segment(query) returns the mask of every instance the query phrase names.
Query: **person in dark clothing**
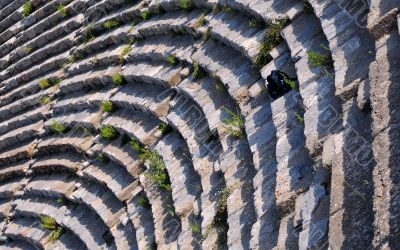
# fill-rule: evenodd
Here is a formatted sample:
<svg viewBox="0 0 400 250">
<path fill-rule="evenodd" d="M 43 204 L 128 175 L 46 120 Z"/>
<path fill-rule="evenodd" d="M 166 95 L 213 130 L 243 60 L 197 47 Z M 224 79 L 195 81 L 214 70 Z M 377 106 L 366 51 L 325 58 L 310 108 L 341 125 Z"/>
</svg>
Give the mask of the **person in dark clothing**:
<svg viewBox="0 0 400 250">
<path fill-rule="evenodd" d="M 298 80 L 296 79 L 298 78 L 291 78 L 285 73 L 281 71 L 277 70 L 273 70 L 269 76 L 267 78 L 268 85 L 267 85 L 269 93 L 272 98 L 276 99 L 284 95 L 289 92 L 292 88 L 287 82 L 287 80 L 294 81 Z"/>
</svg>

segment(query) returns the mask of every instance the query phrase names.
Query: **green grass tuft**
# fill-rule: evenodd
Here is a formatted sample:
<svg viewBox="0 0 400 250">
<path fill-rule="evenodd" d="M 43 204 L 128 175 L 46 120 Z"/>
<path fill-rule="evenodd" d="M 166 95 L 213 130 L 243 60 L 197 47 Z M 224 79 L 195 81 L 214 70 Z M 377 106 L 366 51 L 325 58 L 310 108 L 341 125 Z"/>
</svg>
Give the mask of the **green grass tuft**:
<svg viewBox="0 0 400 250">
<path fill-rule="evenodd" d="M 171 131 L 172 133 L 172 128 L 169 124 L 165 123 L 161 123 L 159 126 L 160 132 L 161 130 L 162 135 L 166 135 L 170 133 Z"/>
<path fill-rule="evenodd" d="M 149 201 L 147 197 L 143 195 L 143 196 L 138 197 L 136 201 L 138 205 L 139 205 L 145 208 L 150 208 L 151 206 Z"/>
<path fill-rule="evenodd" d="M 139 158 L 148 162 L 149 163 L 149 167 L 147 172 L 145 172 L 145 177 L 154 184 L 165 190 L 171 190 L 171 186 L 170 182 L 169 177 L 166 173 L 164 163 L 160 155 L 147 147 L 138 141 L 132 139 L 131 144 L 134 150 L 136 150 L 139 154 Z"/>
<path fill-rule="evenodd" d="M 115 111 L 117 109 L 115 105 L 109 100 L 104 100 L 101 104 L 101 109 L 103 112 L 107 112 L 109 113 Z"/>
<path fill-rule="evenodd" d="M 294 112 L 295 115 L 297 120 L 303 124 L 304 126 L 304 119 L 301 115 L 296 112 Z"/>
<path fill-rule="evenodd" d="M 192 0 L 180 0 L 179 2 L 179 6 L 182 10 L 186 11 L 190 11 L 194 8 L 194 4 L 193 4 Z"/>
<path fill-rule="evenodd" d="M 110 29 L 115 28 L 119 26 L 120 26 L 120 22 L 119 21 L 115 19 L 110 19 L 112 20 L 108 20 L 103 23 L 103 27 L 107 29 Z"/>
<path fill-rule="evenodd" d="M 288 22 L 288 18 L 280 18 L 282 19 L 277 19 L 271 22 L 267 30 L 266 35 L 261 45 L 259 54 L 257 56 L 254 62 L 255 65 L 259 68 L 261 68 L 268 63 L 271 58 L 270 57 L 269 52 L 283 41 L 283 39 L 280 33 Z"/>
<path fill-rule="evenodd" d="M 48 88 L 51 84 L 49 80 L 49 79 L 44 78 L 38 81 L 40 82 L 38 84 L 41 89 L 43 89 Z"/>
<path fill-rule="evenodd" d="M 126 55 L 132 50 L 132 45 L 127 45 L 129 46 L 124 47 L 122 51 L 121 52 L 120 56 L 120 60 L 123 60 Z"/>
<path fill-rule="evenodd" d="M 44 96 L 40 98 L 39 101 L 42 105 L 47 105 L 51 103 L 52 102 L 52 98 L 49 96 Z"/>
<path fill-rule="evenodd" d="M 201 227 L 200 223 L 196 222 L 193 222 L 189 224 L 189 227 L 192 233 L 195 234 L 200 234 L 201 232 Z"/>
<path fill-rule="evenodd" d="M 147 20 L 151 18 L 152 15 L 151 14 L 148 10 L 145 10 L 140 13 L 142 14 L 140 14 L 143 20 Z"/>
<path fill-rule="evenodd" d="M 198 61 L 195 61 L 193 65 L 194 70 L 193 71 L 193 79 L 195 80 L 203 78 L 206 74 L 204 70 L 200 67 L 200 65 Z"/>
<path fill-rule="evenodd" d="M 332 64 L 332 60 L 330 56 L 329 55 L 325 55 L 316 51 L 311 51 L 307 52 L 308 57 L 310 66 L 315 67 L 331 66 Z"/>
<path fill-rule="evenodd" d="M 57 6 L 57 11 L 65 17 L 69 15 L 69 14 L 64 5 L 62 4 L 61 4 Z"/>
<path fill-rule="evenodd" d="M 210 39 L 211 35 L 211 29 L 209 26 L 207 30 L 204 34 L 203 37 L 204 42 L 206 42 Z"/>
<path fill-rule="evenodd" d="M 106 125 L 100 128 L 100 134 L 102 137 L 103 138 L 107 140 L 112 140 L 118 137 L 119 133 L 118 132 L 113 126 L 109 125 Z"/>
<path fill-rule="evenodd" d="M 56 131 L 57 132 L 61 133 L 65 132 L 67 128 L 66 127 L 66 126 L 61 123 L 57 121 L 52 121 L 51 126 L 52 130 Z"/>
<path fill-rule="evenodd" d="M 58 224 L 55 220 L 55 219 L 49 216 L 44 216 L 40 217 L 42 223 L 42 227 L 49 230 L 51 232 L 50 241 L 52 242 L 56 241 L 62 236 L 65 231 L 63 227 Z"/>
<path fill-rule="evenodd" d="M 176 66 L 178 63 L 179 65 L 179 62 L 177 58 L 176 57 L 176 53 L 173 53 L 167 57 L 167 60 L 171 65 Z"/>
<path fill-rule="evenodd" d="M 112 78 L 115 85 L 118 86 L 122 85 L 126 83 L 126 81 L 121 73 L 117 73 L 113 75 Z"/>
<path fill-rule="evenodd" d="M 243 117 L 238 110 L 236 113 L 224 107 L 225 112 L 231 117 L 229 118 L 224 118 L 224 128 L 233 136 L 237 138 L 238 138 L 242 137 L 245 133 L 245 121 Z"/>
<path fill-rule="evenodd" d="M 261 26 L 260 22 L 255 18 L 251 18 L 249 21 L 249 26 L 252 28 L 257 28 Z"/>
<path fill-rule="evenodd" d="M 204 26 L 206 23 L 205 14 L 202 14 L 202 16 L 200 16 L 198 20 L 196 22 L 195 21 L 194 28 L 198 28 Z"/>
<path fill-rule="evenodd" d="M 22 14 L 24 17 L 28 17 L 32 12 L 33 14 L 34 9 L 33 4 L 31 0 L 27 1 L 23 6 Z"/>
</svg>

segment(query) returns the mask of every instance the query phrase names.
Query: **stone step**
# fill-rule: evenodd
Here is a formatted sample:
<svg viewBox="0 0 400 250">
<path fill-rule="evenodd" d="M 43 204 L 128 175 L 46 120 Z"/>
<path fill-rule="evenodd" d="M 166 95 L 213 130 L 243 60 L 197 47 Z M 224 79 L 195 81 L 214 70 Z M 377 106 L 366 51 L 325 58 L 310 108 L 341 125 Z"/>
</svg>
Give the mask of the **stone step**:
<svg viewBox="0 0 400 250">
<path fill-rule="evenodd" d="M 276 180 L 275 195 L 276 193 L 276 203 L 279 209 L 286 212 L 290 203 L 296 198 L 297 194 L 305 191 L 311 183 L 312 162 L 305 145 L 305 139 L 303 131 L 304 128 L 301 122 L 297 119 L 296 114 L 302 114 L 300 94 L 293 90 L 286 95 L 278 99 L 271 103 L 272 117 L 276 131 L 276 151 L 275 155 L 277 164 L 276 169 L 276 176 L 280 176 Z"/>
<path fill-rule="evenodd" d="M 0 94 L 2 94 L 24 84 L 26 82 L 28 82 L 37 77 L 45 74 L 52 71 L 60 69 L 60 67 L 68 61 L 69 57 L 69 51 L 61 54 L 50 58 L 43 62 L 41 64 L 20 73 L 2 82 L 0 86 Z M 8 77 L 4 78 L 5 79 Z"/>
<path fill-rule="evenodd" d="M 44 123 L 43 127 L 46 131 L 50 132 L 54 132 L 52 125 L 54 123 L 63 124 L 67 129 L 75 130 L 81 128 L 87 128 L 87 129 L 91 128 L 98 129 L 101 123 L 102 113 L 98 107 L 97 109 L 88 109 L 84 111 L 77 113 L 69 113 L 59 116 L 54 116 Z"/>
<path fill-rule="evenodd" d="M 116 198 L 111 192 L 102 186 L 91 183 L 87 183 L 74 178 L 65 178 L 65 176 L 51 175 L 46 176 L 40 176 L 33 179 L 25 188 L 25 192 L 30 195 L 34 195 L 50 197 L 65 197 L 69 200 L 85 205 L 91 209 L 99 216 L 108 227 L 114 237 L 117 248 L 128 249 L 130 244 L 133 249 L 136 243 L 134 238 L 132 239 L 128 238 L 129 233 L 133 233 L 131 226 L 129 223 L 122 225 L 122 220 L 128 219 L 123 203 Z"/>
<path fill-rule="evenodd" d="M 7 20 L 7 17 L 11 17 L 8 19 L 10 19 L 15 16 L 19 16 L 20 20 L 22 17 L 22 13 L 19 12 L 22 11 L 22 10 L 21 6 L 25 3 L 24 2 L 23 0 L 18 0 L 10 3 L 6 6 L 1 9 L 0 12 L 0 19 L 2 20 L 0 23 L 0 32 L 3 32 L 5 28 L 6 30 L 7 25 L 8 24 L 4 21 Z M 16 10 L 20 9 L 21 7 L 21 10 L 19 11 Z"/>
<path fill-rule="evenodd" d="M 162 249 L 167 248 L 177 249 L 177 245 L 176 240 L 178 236 L 181 231 L 181 221 L 175 210 L 170 191 L 162 189 L 148 181 L 143 174 L 140 180 L 143 186 L 143 188 L 150 203 L 153 217 L 155 236 L 157 247 Z"/>
<path fill-rule="evenodd" d="M 142 164 L 142 162 L 139 158 L 138 154 L 132 147 L 129 143 L 124 142 L 123 135 L 119 139 L 114 141 L 110 143 L 96 143 L 96 147 L 100 146 L 99 151 L 105 155 L 109 159 L 123 167 L 126 168 L 129 173 L 136 178 L 139 178 L 139 175 L 145 170 Z"/>
<path fill-rule="evenodd" d="M 14 36 L 3 43 L 0 47 L 0 55 L 4 56 L 17 47 L 23 43 L 31 39 L 44 32 L 48 29 L 56 25 L 66 17 L 55 9 L 60 4 L 64 4 L 67 11 L 74 14 L 80 9 L 80 6 L 84 5 L 84 0 L 75 0 L 71 2 L 70 0 L 61 0 L 59 1 L 52 1 L 44 5 L 40 10 L 33 13 L 28 17 L 29 22 L 23 21 L 26 19 L 20 20 L 21 24 L 18 23 L 14 24 L 16 30 L 13 30 Z"/>
<path fill-rule="evenodd" d="M 58 54 L 70 49 L 75 45 L 76 32 L 72 32 L 66 36 L 61 38 L 60 39 L 48 44 L 40 49 L 33 52 L 20 60 L 16 62 L 11 66 L 7 68 L 7 72 L 8 72 L 10 77 L 11 77 L 20 72 L 29 69 L 32 65 L 39 64 L 47 59 L 57 55 Z"/>
<path fill-rule="evenodd" d="M 95 88 L 101 88 L 110 85 L 114 84 L 113 79 L 113 75 L 118 74 L 120 71 L 119 67 L 108 67 L 110 68 L 100 69 L 94 70 L 89 72 L 74 76 L 65 80 L 59 85 L 59 89 L 62 94 L 67 94 L 73 92 Z"/>
<path fill-rule="evenodd" d="M 178 213 L 184 216 L 198 207 L 198 201 L 197 199 L 202 189 L 199 176 L 194 169 L 190 159 L 187 158 L 189 153 L 187 146 L 183 138 L 174 132 L 171 132 L 162 139 L 154 146 L 154 150 L 162 157 L 170 177 L 172 191 L 172 195 L 175 208 Z"/>
<path fill-rule="evenodd" d="M 115 65 L 121 63 L 121 54 L 123 50 L 128 46 L 124 44 L 123 45 L 110 47 L 103 51 L 92 54 L 88 57 L 82 60 L 69 65 L 64 68 L 66 73 L 69 77 L 86 72 L 111 65 Z"/>
<path fill-rule="evenodd" d="M 7 198 L 5 199 L 0 199 L 0 218 L 3 220 L 8 217 L 12 209 L 12 200 Z"/>
<path fill-rule="evenodd" d="M 150 113 L 157 117 L 161 120 L 165 120 L 166 115 L 169 113 L 170 107 L 169 103 L 172 99 L 173 91 L 171 91 L 159 86 L 152 85 L 145 83 L 138 82 L 134 84 L 129 84 L 121 88 L 112 96 L 111 101 L 120 107 L 124 108 L 133 109 L 137 109 L 145 111 Z M 153 95 L 158 92 L 157 96 Z"/>
<path fill-rule="evenodd" d="M 55 1 L 47 3 L 45 1 L 43 5 L 39 6 L 39 9 L 33 12 L 30 16 L 26 18 L 22 18 L 22 16 L 17 14 L 17 20 L 9 17 L 7 21 L 9 24 L 6 29 L 0 35 L 1 37 L 0 42 L 10 44 L 11 40 L 15 40 L 19 33 L 25 30 L 33 25 L 40 20 L 44 19 L 46 16 L 50 16 L 55 10 L 55 5 L 62 3 L 66 4 L 71 0 L 61 0 L 59 1 Z M 1 54 L 3 56 L 7 51 L 2 51 Z"/>
<path fill-rule="evenodd" d="M 5 182 L 1 183 L 0 190 L 0 199 L 8 198 L 12 198 L 22 187 L 27 181 L 27 179 L 23 178 L 18 178 L 20 179 L 15 179 Z"/>
<path fill-rule="evenodd" d="M 84 161 L 84 157 L 78 153 L 73 151 L 68 151 L 67 150 L 68 154 L 63 153 L 57 153 L 55 152 L 50 155 L 46 155 L 41 157 L 35 158 L 30 167 L 30 169 L 34 171 L 34 173 L 51 173 L 76 172 L 82 168 L 82 164 Z"/>
<path fill-rule="evenodd" d="M 80 45 L 75 49 L 75 52 L 80 54 L 89 55 L 102 50 L 105 48 L 120 44 L 129 42 L 129 33 L 132 29 L 132 25 L 126 24 L 115 29 L 111 30 L 96 37 L 94 39 Z"/>
<path fill-rule="evenodd" d="M 127 203 L 127 209 L 129 217 L 133 224 L 135 229 L 136 237 L 139 249 L 147 249 L 153 247 L 155 243 L 155 236 L 153 218 L 151 208 L 151 204 L 147 204 L 147 198 L 142 188 L 143 187 L 138 186 L 134 192 L 133 197 Z"/>
<path fill-rule="evenodd" d="M 11 132 L 4 134 L 0 137 L 0 149 L 3 149 L 10 146 L 17 144 L 22 143 L 29 140 L 33 140 L 36 136 L 37 132 L 41 130 L 43 126 L 43 121 L 38 121 L 38 122 L 16 129 Z"/>
<path fill-rule="evenodd" d="M 128 82 L 142 82 L 150 84 L 155 84 L 161 85 L 165 87 L 174 86 L 178 84 L 182 81 L 182 77 L 181 73 L 183 69 L 181 65 L 173 66 L 169 65 L 165 63 L 154 63 L 144 61 L 146 62 L 139 62 L 123 66 L 122 70 L 122 74 Z"/>
<path fill-rule="evenodd" d="M 6 181 L 12 179 L 14 179 L 20 177 L 25 176 L 28 170 L 30 163 L 30 161 L 25 161 L 21 160 L 23 161 L 19 161 L 6 166 L 3 166 L 0 170 L 0 181 Z"/>
<path fill-rule="evenodd" d="M 40 120 L 44 119 L 50 115 L 49 107 L 47 106 L 43 106 L 36 109 L 32 110 L 15 117 L 1 123 L 0 124 L 0 134 L 4 134 L 10 132 L 10 131 L 20 127 L 25 126 L 29 124 L 32 124 Z"/>
<path fill-rule="evenodd" d="M 98 19 L 100 15 L 104 15 L 103 11 L 107 12 L 119 7 L 127 1 L 125 0 L 102 0 L 92 3 L 86 10 L 87 15 L 88 13 L 88 21 L 90 22 L 94 21 L 91 19 Z"/>
<path fill-rule="evenodd" d="M 1 2 L 0 5 L 0 10 L 1 10 L 10 4 L 13 0 L 5 0 Z"/>
<path fill-rule="evenodd" d="M 137 60 L 149 60 L 153 61 L 157 60 L 164 61 L 166 60 L 168 56 L 174 54 L 177 60 L 187 62 L 191 64 L 193 62 L 191 56 L 194 52 L 196 46 L 200 44 L 200 41 L 196 40 L 191 36 L 186 34 L 179 35 L 175 35 L 167 34 L 168 35 L 154 36 L 150 36 L 143 39 L 133 44 L 131 50 L 124 58 L 128 62 L 133 62 Z"/>
<path fill-rule="evenodd" d="M 126 110 L 120 110 L 109 115 L 103 120 L 102 125 L 111 125 L 117 129 L 120 134 L 125 134 L 132 138 L 134 138 L 146 145 L 151 145 L 161 139 L 162 135 L 159 129 L 160 122 L 155 118 L 150 116 L 144 112 L 140 111 Z"/>
<path fill-rule="evenodd" d="M 54 114 L 62 114 L 66 112 L 78 112 L 82 111 L 86 109 L 92 109 L 100 107 L 103 100 L 109 100 L 113 94 L 117 89 L 106 88 L 101 90 L 94 90 L 89 92 L 85 91 L 79 91 L 70 93 L 64 97 L 58 99 L 56 103 L 52 105 L 52 109 Z"/>
<path fill-rule="evenodd" d="M 210 131 L 218 130 L 219 139 L 221 143 L 223 150 L 227 149 L 229 142 L 227 137 L 229 136 L 226 130 L 220 125 L 224 123 L 224 118 L 229 118 L 229 116 L 224 109 L 225 108 L 229 110 L 235 110 L 236 105 L 235 103 L 226 91 L 221 91 L 216 84 L 214 79 L 207 77 L 203 79 L 195 80 L 191 77 L 192 78 L 187 78 L 177 85 L 177 88 L 182 91 L 182 95 L 186 96 L 190 98 L 200 107 L 204 114 L 207 119 Z"/>
<path fill-rule="evenodd" d="M 51 42 L 55 41 L 58 37 L 65 36 L 78 28 L 82 25 L 84 17 L 83 15 L 79 15 L 69 19 L 68 19 L 56 25 L 56 26 L 34 38 L 20 47 L 15 49 L 6 56 L 3 57 L 0 62 L 5 60 L 9 64 L 16 62 L 22 58 L 28 56 L 33 57 L 34 54 L 41 53 L 45 53 L 45 51 L 50 51 L 50 49 L 43 50 L 47 44 L 47 48 L 54 48 L 54 45 L 50 46 Z M 36 55 L 35 59 L 39 57 Z M 37 51 L 37 53 L 34 52 Z"/>
<path fill-rule="evenodd" d="M 51 81 L 54 80 L 59 79 L 59 78 L 62 74 L 62 70 L 56 70 L 58 71 L 54 71 L 35 79 L 16 88 L 7 93 L 3 94 L 2 95 L 0 99 L 0 105 L 1 107 L 5 105 L 9 104 L 20 99 L 36 93 L 40 91 L 41 89 L 38 83 L 41 79 L 47 79 Z"/>
<path fill-rule="evenodd" d="M 311 67 L 306 52 L 315 51 L 319 53 L 327 53 L 321 46 L 321 44 L 327 44 L 326 38 L 322 33 L 318 25 L 310 25 L 314 22 L 318 22 L 315 16 L 301 15 L 293 21 L 294 22 L 283 30 L 283 34 L 290 48 L 292 57 L 296 62 L 295 64 L 300 85 L 300 92 L 303 102 L 305 111 L 304 118 L 305 126 L 304 133 L 307 139 L 307 147 L 313 155 L 321 148 L 323 142 L 329 134 L 334 132 L 340 129 L 340 114 L 341 112 L 338 100 L 335 96 L 335 90 L 334 79 L 332 75 L 330 66 Z"/>
<path fill-rule="evenodd" d="M 21 144 L 11 146 L 10 148 L 5 149 L 1 151 L 0 156 L 0 164 L 3 165 L 8 165 L 19 160 L 27 159 L 31 158 L 32 155 L 37 143 L 37 139 L 33 141 L 29 141 Z"/>
<path fill-rule="evenodd" d="M 31 217 L 44 216 L 49 216 L 55 219 L 57 223 L 66 228 L 82 240 L 88 249 L 106 249 L 106 243 L 103 237 L 107 232 L 107 228 L 101 220 L 95 216 L 95 214 L 87 210 L 82 206 L 78 206 L 74 208 L 68 208 L 68 207 L 46 198 L 41 198 L 37 197 L 33 199 L 31 198 L 18 199 L 14 201 L 16 215 Z"/>
<path fill-rule="evenodd" d="M 246 102 L 249 97 L 248 89 L 260 79 L 260 75 L 253 67 L 252 62 L 233 50 L 218 44 L 211 40 L 209 40 L 192 56 L 193 60 L 197 60 L 202 68 L 208 72 L 213 74 L 221 80 L 232 97 L 239 105 Z"/>
<path fill-rule="evenodd" d="M 40 226 L 40 220 L 29 218 L 21 217 L 17 218 L 7 225 L 5 230 L 3 234 L 11 239 L 16 240 L 26 241 L 33 245 L 39 249 L 43 249 L 54 248 L 54 244 L 60 249 L 67 249 L 63 243 L 63 239 L 70 238 L 74 237 L 71 233 L 67 232 L 66 234 L 71 234 L 65 237 L 59 237 L 61 238 L 54 243 L 50 242 L 50 235 L 49 231 Z M 75 238 L 74 241 L 79 241 L 79 239 Z M 71 249 L 79 249 L 75 247 Z"/>
<path fill-rule="evenodd" d="M 123 201 L 127 200 L 131 197 L 131 193 L 137 185 L 137 180 L 126 171 L 128 170 L 112 162 L 104 163 L 97 161 L 90 164 L 82 170 L 78 171 L 78 175 L 82 176 L 95 181 L 102 184 L 110 189 L 119 200 Z"/>
<path fill-rule="evenodd" d="M 37 250 L 35 247 L 30 244 L 26 242 L 22 241 L 18 240 L 20 241 L 14 241 L 10 242 L 0 243 L 0 246 L 5 250 Z"/>
<path fill-rule="evenodd" d="M 134 2 L 128 2 L 128 4 L 124 5 L 120 8 L 113 8 L 106 12 L 102 13 L 105 16 L 101 16 L 95 20 L 90 27 L 91 30 L 96 33 L 101 33 L 108 30 L 109 28 L 104 27 L 104 24 L 109 21 L 117 21 L 119 24 L 136 23 L 141 21 L 141 15 L 140 17 L 141 9 L 145 6 L 144 2 L 140 1 Z M 83 32 L 88 31 L 84 29 Z"/>
<path fill-rule="evenodd" d="M 45 154 L 51 154 L 52 152 L 56 152 L 75 151 L 81 153 L 85 153 L 89 150 L 93 143 L 93 137 L 85 132 L 82 132 L 78 130 L 77 131 L 73 131 L 69 133 L 60 135 L 55 135 L 44 138 L 38 143 L 36 147 L 38 154 L 42 155 Z"/>
<path fill-rule="evenodd" d="M 398 88 L 399 74 L 396 69 L 399 64 L 398 54 L 396 50 L 400 44 L 400 36 L 397 29 L 393 29 L 390 33 L 381 37 L 376 43 L 376 61 L 370 65 L 371 99 L 372 109 L 372 130 L 373 140 L 372 147 L 374 157 L 368 158 L 376 160 L 376 165 L 373 169 L 374 194 L 373 199 L 374 222 L 373 226 L 374 230 L 373 248 L 395 248 L 399 247 L 399 243 L 395 240 L 399 234 L 399 227 L 400 223 L 397 217 L 399 210 L 394 204 L 398 201 L 398 188 L 396 184 L 396 180 L 399 173 L 398 165 L 394 163 L 399 161 L 399 148 L 394 146 L 399 130 L 399 117 L 396 104 L 398 101 Z M 389 4 L 394 4 L 393 1 L 384 2 L 379 1 L 381 7 L 384 8 Z M 377 8 L 378 1 L 374 1 L 373 6 Z"/>
<path fill-rule="evenodd" d="M 247 17 L 238 13 L 229 13 L 221 11 L 214 14 L 211 14 L 206 17 L 207 22 L 206 27 L 211 29 L 211 37 L 214 37 L 225 44 L 231 47 L 247 56 L 251 61 L 254 61 L 258 55 L 260 51 L 260 47 L 263 40 L 267 31 L 264 27 L 260 26 L 256 27 L 252 27 L 250 24 L 250 19 Z"/>
<path fill-rule="evenodd" d="M 320 19 L 322 28 L 327 38 L 334 62 L 335 74 L 335 85 L 339 92 L 340 90 L 359 78 L 364 79 L 368 78 L 368 69 L 370 64 L 374 58 L 371 54 L 374 49 L 374 43 L 372 38 L 366 29 L 361 28 L 362 23 L 359 23 L 360 17 L 355 20 L 349 17 L 347 7 L 340 7 L 336 2 L 324 1 L 310 1 L 318 18 Z M 368 6 L 364 3 L 364 14 L 368 10 Z M 359 6 L 360 10 L 361 11 L 363 7 Z"/>
<path fill-rule="evenodd" d="M 179 132 L 185 140 L 187 144 L 193 159 L 206 157 L 207 155 L 217 157 L 221 151 L 221 147 L 218 141 L 213 141 L 209 142 L 211 134 L 206 117 L 200 108 L 184 95 L 177 95 L 173 101 L 173 106 L 166 118 L 169 124 Z"/>
</svg>

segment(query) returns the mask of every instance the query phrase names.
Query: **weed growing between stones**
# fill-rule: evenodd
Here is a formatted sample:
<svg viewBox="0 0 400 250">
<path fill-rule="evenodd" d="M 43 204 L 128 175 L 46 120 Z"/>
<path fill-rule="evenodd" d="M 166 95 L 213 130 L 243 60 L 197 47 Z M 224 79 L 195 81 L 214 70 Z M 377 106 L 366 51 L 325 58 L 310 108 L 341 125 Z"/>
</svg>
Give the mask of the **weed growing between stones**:
<svg viewBox="0 0 400 250">
<path fill-rule="evenodd" d="M 136 201 L 137 205 L 141 206 L 145 208 L 151 208 L 150 202 L 149 201 L 147 197 L 143 195 L 139 197 L 138 197 Z"/>
<path fill-rule="evenodd" d="M 297 120 L 304 125 L 304 119 L 301 115 L 296 112 L 294 112 Z"/>
<path fill-rule="evenodd" d="M 226 123 L 222 126 L 233 136 L 237 138 L 238 138 L 242 137 L 245 133 L 245 122 L 244 118 L 240 113 L 238 110 L 236 113 L 224 107 L 224 111 L 231 117 L 229 118 L 224 118 L 224 123 Z"/>
<path fill-rule="evenodd" d="M 120 26 L 120 22 L 119 21 L 115 19 L 110 19 L 112 20 L 108 20 L 103 23 L 103 27 L 107 29 L 110 29 L 115 28 L 119 26 Z"/>
<path fill-rule="evenodd" d="M 310 51 L 308 52 L 307 53 L 308 57 L 310 66 L 315 67 L 331 66 L 332 64 L 332 60 L 330 56 L 329 55 L 325 55 L 319 52 L 315 51 Z"/>
<path fill-rule="evenodd" d="M 194 8 L 194 4 L 193 4 L 192 0 L 180 0 L 179 3 L 180 10 L 181 9 L 185 11 L 190 11 Z"/>
<path fill-rule="evenodd" d="M 45 89 L 51 86 L 60 84 L 62 80 L 60 78 L 56 78 L 52 80 L 47 78 L 44 78 L 39 80 L 38 85 L 41 89 Z"/>
<path fill-rule="evenodd" d="M 271 22 L 267 30 L 266 35 L 262 43 L 261 44 L 260 51 L 255 60 L 254 63 L 258 68 L 261 68 L 268 63 L 271 59 L 269 52 L 283 41 L 283 39 L 280 33 L 286 25 L 287 24 L 289 19 L 287 18 L 280 18 L 282 19 L 277 19 Z"/>
<path fill-rule="evenodd" d="M 192 233 L 195 234 L 200 234 L 201 232 L 201 225 L 197 222 L 191 222 L 189 225 L 189 227 Z"/>
<path fill-rule="evenodd" d="M 171 186 L 170 182 L 169 177 L 166 173 L 165 169 L 165 165 L 160 155 L 147 147 L 141 143 L 137 140 L 133 139 L 131 142 L 131 147 L 139 153 L 139 158 L 146 161 L 149 165 L 148 171 L 145 172 L 145 176 L 149 181 L 163 189 L 167 190 L 171 190 Z"/>
<path fill-rule="evenodd" d="M 172 53 L 171 55 L 167 57 L 167 60 L 171 65 L 176 66 L 178 63 L 179 65 L 179 62 L 177 58 L 176 57 L 176 53 Z"/>
<path fill-rule="evenodd" d="M 118 108 L 109 100 L 104 100 L 101 104 L 101 109 L 103 112 L 107 112 L 109 113 L 113 112 Z"/>
<path fill-rule="evenodd" d="M 51 103 L 52 102 L 52 98 L 51 97 L 46 95 L 47 96 L 44 96 L 39 99 L 39 103 L 43 105 L 47 105 Z"/>
<path fill-rule="evenodd" d="M 211 35 L 211 29 L 210 26 L 204 34 L 203 37 L 204 42 L 206 42 L 210 39 Z"/>
<path fill-rule="evenodd" d="M 140 15 L 142 16 L 140 17 L 144 20 L 147 20 L 151 18 L 151 13 L 147 10 L 143 10 L 145 11 L 142 11 Z"/>
<path fill-rule="evenodd" d="M 261 23 L 255 18 L 251 18 L 249 21 L 249 26 L 252 28 L 257 28 L 261 26 Z"/>
<path fill-rule="evenodd" d="M 33 14 L 34 9 L 32 1 L 30 0 L 31 1 L 27 1 L 23 6 L 22 14 L 24 17 L 28 17 L 32 12 Z"/>
<path fill-rule="evenodd" d="M 63 227 L 58 224 L 55 220 L 55 219 L 49 216 L 43 216 L 41 217 L 40 218 L 42 223 L 42 227 L 49 230 L 51 232 L 50 241 L 54 242 L 55 241 L 56 241 L 62 236 L 65 231 Z"/>
<path fill-rule="evenodd" d="M 106 125 L 100 128 L 100 134 L 102 137 L 103 138 L 107 140 L 112 140 L 118 137 L 119 134 L 117 130 L 111 125 Z"/>
<path fill-rule="evenodd" d="M 38 84 L 41 89 L 44 89 L 49 87 L 50 86 L 50 82 L 49 79 L 44 79 L 46 78 L 39 80 L 39 83 Z"/>
<path fill-rule="evenodd" d="M 118 86 L 122 85 L 126 83 L 126 81 L 121 73 L 117 73 L 112 76 L 112 77 L 114 85 Z"/>
<path fill-rule="evenodd" d="M 199 62 L 198 61 L 194 61 L 193 68 L 194 68 L 193 75 L 193 79 L 195 80 L 200 79 L 204 77 L 206 73 L 202 69 L 200 66 Z"/>
<path fill-rule="evenodd" d="M 28 54 L 34 49 L 32 47 L 26 46 L 28 47 L 23 47 L 23 51 L 24 50 L 26 54 Z"/>
<path fill-rule="evenodd" d="M 93 24 L 89 24 L 84 35 L 84 37 L 85 37 L 83 42 L 86 43 L 87 43 L 94 40 L 97 36 L 97 35 L 93 27 Z"/>
<path fill-rule="evenodd" d="M 194 26 L 194 28 L 198 28 L 204 26 L 206 23 L 205 14 L 203 13 L 195 23 Z"/>
<path fill-rule="evenodd" d="M 67 127 L 61 123 L 57 121 L 52 121 L 51 123 L 51 127 L 53 131 L 60 133 L 64 133 L 67 129 Z"/>
<path fill-rule="evenodd" d="M 105 163 L 109 161 L 108 157 L 104 154 L 104 153 L 101 152 L 97 153 L 96 159 L 100 161 L 101 162 Z"/>
<path fill-rule="evenodd" d="M 289 79 L 285 77 L 284 82 L 286 85 L 290 86 L 290 87 L 298 92 L 299 90 L 299 89 L 296 82 Z"/>
<path fill-rule="evenodd" d="M 57 6 L 57 11 L 65 17 L 69 15 L 69 14 L 64 5 L 62 4 L 61 4 Z"/>
<path fill-rule="evenodd" d="M 164 136 L 170 133 L 171 131 L 172 133 L 172 128 L 169 124 L 165 123 L 161 123 L 159 126 L 160 132 L 161 130 L 162 135 L 164 135 Z"/>
<path fill-rule="evenodd" d="M 132 50 L 132 45 L 127 45 L 129 46 L 124 47 L 120 54 L 119 59 L 122 61 L 127 54 Z"/>
<path fill-rule="evenodd" d="M 57 203 L 62 204 L 64 203 L 64 199 L 61 197 L 57 197 L 56 200 Z"/>
</svg>

